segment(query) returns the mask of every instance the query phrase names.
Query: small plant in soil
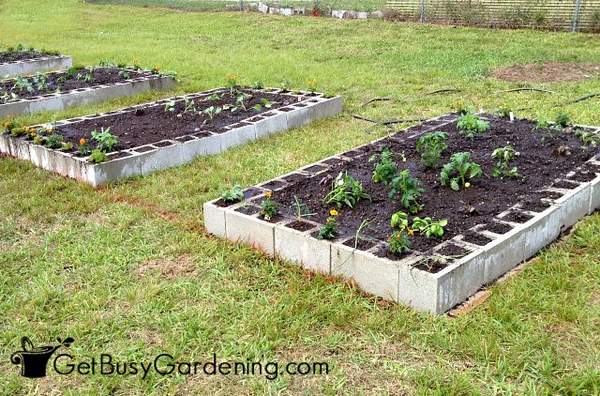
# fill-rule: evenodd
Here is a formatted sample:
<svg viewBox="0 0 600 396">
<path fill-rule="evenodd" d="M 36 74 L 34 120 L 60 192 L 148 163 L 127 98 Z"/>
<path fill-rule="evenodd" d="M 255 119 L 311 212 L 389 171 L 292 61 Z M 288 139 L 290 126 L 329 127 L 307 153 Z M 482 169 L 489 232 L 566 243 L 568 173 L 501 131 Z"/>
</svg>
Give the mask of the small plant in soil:
<svg viewBox="0 0 600 396">
<path fill-rule="evenodd" d="M 340 172 L 334 181 L 332 189 L 324 198 L 324 202 L 327 204 L 334 204 L 339 208 L 345 205 L 353 209 L 359 201 L 363 199 L 370 199 L 369 195 L 364 191 L 362 183 L 357 180 L 346 172 Z"/>
<path fill-rule="evenodd" d="M 31 81 L 29 81 L 29 79 L 20 76 L 15 78 L 13 88 L 19 91 L 26 91 L 30 93 L 34 93 L 34 87 Z"/>
<path fill-rule="evenodd" d="M 555 118 L 555 123 L 562 128 L 565 128 L 571 125 L 572 121 L 572 119 L 569 113 L 563 111 L 559 111 L 561 112 L 558 112 Z"/>
<path fill-rule="evenodd" d="M 503 118 L 510 119 L 511 113 L 513 113 L 512 109 L 508 106 L 506 105 L 502 105 L 497 109 L 495 113 L 499 116 Z"/>
<path fill-rule="evenodd" d="M 464 115 L 460 117 L 458 121 L 457 126 L 461 134 L 470 139 L 473 139 L 476 135 L 484 133 L 489 130 L 490 126 L 489 122 L 483 120 L 478 116 L 474 114 L 470 113 Z"/>
<path fill-rule="evenodd" d="M 407 169 L 400 172 L 391 182 L 391 190 L 389 194 L 390 199 L 394 200 L 398 198 L 403 208 L 407 209 L 411 213 L 416 213 L 422 210 L 424 206 L 419 203 L 419 199 L 425 190 L 421 186 L 421 181 L 411 175 L 409 170 Z"/>
<path fill-rule="evenodd" d="M 45 142 L 45 146 L 51 149 L 58 149 L 62 148 L 63 142 L 63 136 L 58 134 L 52 134 L 47 137 Z"/>
<path fill-rule="evenodd" d="M 80 156 L 87 156 L 91 154 L 92 148 L 87 139 L 83 138 L 82 137 L 79 141 L 79 145 L 78 146 L 77 151 Z"/>
<path fill-rule="evenodd" d="M 102 127 L 100 132 L 96 131 L 91 132 L 92 139 L 96 142 L 96 149 L 97 149 L 105 153 L 111 152 L 115 148 L 118 143 L 118 138 L 114 135 L 110 133 L 110 128 L 106 128 L 106 129 Z"/>
<path fill-rule="evenodd" d="M 317 238 L 320 239 L 331 240 L 336 237 L 337 223 L 337 218 L 338 214 L 337 210 L 333 209 L 329 211 L 329 216 L 324 224 L 321 228 L 318 233 Z"/>
<path fill-rule="evenodd" d="M 372 176 L 372 181 L 376 183 L 382 182 L 387 185 L 391 182 L 398 171 L 398 168 L 393 158 L 393 154 L 389 148 L 385 147 L 381 150 L 380 154 L 376 154 L 370 157 L 369 162 L 379 159 L 375 166 Z"/>
<path fill-rule="evenodd" d="M 192 113 L 196 113 L 197 111 L 197 109 L 195 103 L 193 99 L 185 98 L 184 101 L 184 113 L 188 113 L 188 112 Z"/>
<path fill-rule="evenodd" d="M 551 127 L 551 124 L 549 120 L 545 118 L 538 118 L 536 121 L 536 129 L 547 129 Z"/>
<path fill-rule="evenodd" d="M 260 102 L 254 106 L 253 107 L 254 110 L 260 112 L 264 108 L 270 109 L 273 105 L 268 99 L 264 98 L 262 98 Z"/>
<path fill-rule="evenodd" d="M 164 109 L 165 112 L 175 112 L 176 108 L 176 102 L 172 100 L 166 103 Z"/>
<path fill-rule="evenodd" d="M 225 87 L 229 89 L 231 93 L 235 92 L 237 87 L 240 85 L 239 82 L 239 77 L 237 74 L 233 73 L 228 73 L 226 76 L 226 80 Z"/>
<path fill-rule="evenodd" d="M 252 88 L 255 89 L 264 89 L 264 83 L 261 81 L 256 81 L 252 84 Z"/>
<path fill-rule="evenodd" d="M 517 166 L 510 166 L 510 162 L 520 155 L 520 153 L 514 150 L 514 148 L 510 144 L 504 147 L 496 148 L 492 153 L 492 158 L 498 160 L 493 170 L 492 175 L 493 177 L 500 178 L 507 177 L 512 178 L 516 178 L 520 177 Z"/>
<path fill-rule="evenodd" d="M 412 229 L 419 231 L 421 235 L 424 235 L 428 238 L 442 238 L 445 232 L 445 228 L 449 222 L 445 219 L 436 221 L 429 217 L 419 218 L 421 217 L 415 217 L 413 220 Z"/>
<path fill-rule="evenodd" d="M 278 211 L 278 207 L 277 203 L 272 200 L 272 191 L 268 191 L 264 193 L 264 198 L 261 204 L 261 210 L 260 214 L 265 220 L 269 221 L 277 215 Z"/>
<path fill-rule="evenodd" d="M 90 155 L 88 158 L 89 161 L 93 163 L 100 163 L 105 162 L 107 158 L 106 153 L 98 149 L 93 149 L 95 150 L 92 150 Z"/>
<path fill-rule="evenodd" d="M 227 203 L 234 203 L 242 201 L 244 197 L 244 193 L 242 187 L 238 185 L 234 185 L 233 187 L 225 191 L 222 195 L 222 200 Z"/>
<path fill-rule="evenodd" d="M 445 132 L 438 131 L 425 134 L 417 140 L 416 149 L 421 156 L 422 163 L 428 168 L 433 168 L 437 166 L 442 154 L 447 148 L 446 142 L 448 138 L 448 134 Z"/>
<path fill-rule="evenodd" d="M 442 186 L 449 186 L 453 191 L 458 191 L 462 188 L 467 188 L 471 186 L 470 181 L 481 176 L 483 173 L 480 165 L 474 162 L 470 161 L 470 153 L 466 152 L 460 152 L 452 155 L 449 163 L 444 166 L 441 172 L 440 178 Z"/>
<path fill-rule="evenodd" d="M 294 212 L 295 217 L 299 219 L 306 217 L 309 217 L 314 215 L 315 214 L 311 214 L 308 205 L 300 200 L 297 196 L 298 195 L 294 195 L 294 200 L 292 204 Z"/>
<path fill-rule="evenodd" d="M 46 90 L 48 87 L 48 81 L 45 75 L 42 74 L 38 72 L 34 78 L 33 76 L 33 84 L 35 84 L 36 85 L 38 90 Z"/>
<path fill-rule="evenodd" d="M 582 130 L 576 130 L 575 132 L 575 136 L 580 140 L 581 144 L 585 147 L 595 147 L 600 145 L 600 135 L 596 133 L 591 132 Z"/>
<path fill-rule="evenodd" d="M 392 233 L 388 239 L 389 251 L 399 255 L 409 250 L 411 246 L 409 236 L 412 236 L 414 232 L 409 226 L 408 221 L 408 215 L 404 212 L 399 211 L 393 214 L 390 221 L 390 226 L 397 230 Z"/>
<path fill-rule="evenodd" d="M 283 93 L 284 92 L 289 92 L 291 86 L 291 82 L 288 80 L 285 79 L 280 82 L 280 87 Z"/>
<path fill-rule="evenodd" d="M 307 89 L 310 93 L 314 94 L 317 90 L 317 80 L 315 79 L 308 79 L 307 82 Z"/>
<path fill-rule="evenodd" d="M 214 118 L 214 117 L 220 113 L 221 113 L 222 109 L 222 107 L 216 106 L 211 106 L 203 110 L 203 114 L 207 115 L 212 122 Z"/>
</svg>

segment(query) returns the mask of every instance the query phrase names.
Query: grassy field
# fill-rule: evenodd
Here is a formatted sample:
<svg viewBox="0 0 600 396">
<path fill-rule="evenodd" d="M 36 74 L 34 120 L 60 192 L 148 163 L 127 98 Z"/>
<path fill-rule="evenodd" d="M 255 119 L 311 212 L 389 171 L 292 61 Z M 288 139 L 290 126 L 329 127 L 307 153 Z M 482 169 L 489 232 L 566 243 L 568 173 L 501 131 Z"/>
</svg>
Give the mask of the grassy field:
<svg viewBox="0 0 600 396">
<path fill-rule="evenodd" d="M 161 9 L 86 4 L 77 0 L 0 0 L 0 47 L 21 43 L 71 53 L 78 63 L 96 63 L 105 58 L 177 70 L 182 81 L 175 92 L 147 94 L 56 114 L 41 114 L 24 119 L 32 123 L 99 111 L 179 93 L 221 86 L 227 73 L 236 72 L 248 83 L 261 79 L 266 85 L 278 85 L 284 78 L 301 89 L 308 78 L 317 78 L 320 90 L 345 95 L 345 114 L 183 166 L 96 190 L 38 169 L 25 162 L 0 157 L 0 356 L 0 393 L 7 394 L 281 394 L 563 394 L 592 395 L 600 392 L 600 215 L 594 215 L 579 224 L 571 234 L 537 256 L 517 277 L 493 287 L 491 297 L 471 314 L 457 318 L 434 317 L 364 296 L 349 285 L 303 272 L 292 265 L 206 235 L 202 226 L 202 204 L 233 184 L 252 185 L 384 134 L 349 116 L 356 112 L 379 118 L 430 116 L 448 112 L 458 100 L 492 109 L 504 103 L 514 108 L 534 106 L 522 116 L 554 116 L 554 103 L 600 90 L 599 77 L 576 82 L 537 85 L 557 94 L 495 92 L 518 86 L 487 78 L 490 69 L 511 64 L 550 61 L 595 62 L 600 57 L 600 37 L 588 35 L 425 26 L 377 21 L 342 21 L 326 19 L 269 17 L 237 13 L 190 13 Z M 272 382 L 261 376 L 130 377 L 118 376 L 51 375 L 41 380 L 24 380 L 8 359 L 25 334 L 38 344 L 69 335 L 76 339 L 70 353 L 84 359 L 110 351 L 118 361 L 148 359 L 164 351 L 182 359 L 206 360 L 214 352 L 223 359 L 329 362 L 333 370 L 326 376 L 281 376 Z M 600 101 L 596 99 L 565 107 L 579 123 L 600 125 Z M 378 95 L 394 99 L 365 109 L 360 104 Z M 452 87 L 464 90 L 460 93 L 424 96 L 425 92 Z"/>
</svg>

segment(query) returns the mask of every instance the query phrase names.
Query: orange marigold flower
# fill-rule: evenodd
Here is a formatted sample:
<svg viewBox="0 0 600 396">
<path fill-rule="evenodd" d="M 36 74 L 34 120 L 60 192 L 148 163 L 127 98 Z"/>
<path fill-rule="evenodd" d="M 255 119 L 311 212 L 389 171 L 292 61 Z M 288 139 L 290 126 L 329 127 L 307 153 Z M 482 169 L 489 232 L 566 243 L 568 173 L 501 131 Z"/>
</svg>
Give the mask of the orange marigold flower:
<svg viewBox="0 0 600 396">
<path fill-rule="evenodd" d="M 81 145 L 85 145 L 87 142 L 88 141 L 84 138 L 82 138 L 79 140 L 79 144 Z"/>
<path fill-rule="evenodd" d="M 267 198 L 271 198 L 273 193 L 271 192 L 273 191 L 266 191 L 264 194 L 265 197 Z"/>
<path fill-rule="evenodd" d="M 339 214 L 337 210 L 335 209 L 331 209 L 329 213 L 330 213 L 331 216 L 338 216 Z"/>
</svg>

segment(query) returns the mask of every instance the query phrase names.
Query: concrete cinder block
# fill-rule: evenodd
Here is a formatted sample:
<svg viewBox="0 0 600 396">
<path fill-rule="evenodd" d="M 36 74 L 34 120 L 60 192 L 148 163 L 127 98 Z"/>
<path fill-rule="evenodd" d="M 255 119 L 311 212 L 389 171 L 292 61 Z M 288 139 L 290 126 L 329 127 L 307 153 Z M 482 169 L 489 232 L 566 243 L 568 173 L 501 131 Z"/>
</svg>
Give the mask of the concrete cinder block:
<svg viewBox="0 0 600 396">
<path fill-rule="evenodd" d="M 591 183 L 585 183 L 572 190 L 570 190 L 564 195 L 556 201 L 559 206 L 560 221 L 564 230 L 572 226 L 580 219 L 589 213 L 590 205 L 591 187 Z"/>
<path fill-rule="evenodd" d="M 257 139 L 288 129 L 287 119 L 287 115 L 282 112 L 278 112 L 274 111 L 275 114 L 271 116 L 255 122 L 256 134 Z"/>
<path fill-rule="evenodd" d="M 49 56 L 35 59 L 24 60 L 20 61 L 0 64 L 0 78 L 10 78 L 18 76 L 36 74 L 34 73 L 67 69 L 72 66 L 72 58 L 68 56 Z"/>
<path fill-rule="evenodd" d="M 310 236 L 310 231 L 306 232 L 302 232 L 289 228 L 284 225 L 277 225 L 275 228 L 275 253 L 279 256 L 299 264 L 303 267 L 309 270 L 325 274 L 330 274 L 331 250 L 331 242 L 317 239 Z"/>
<path fill-rule="evenodd" d="M 399 269 L 399 265 L 395 262 L 382 258 L 376 256 L 370 253 L 348 247 L 339 243 L 332 244 L 331 263 L 331 275 L 354 280 L 359 287 L 365 291 L 392 301 L 398 301 Z"/>
<path fill-rule="evenodd" d="M 297 105 L 293 106 L 287 106 L 295 109 L 286 113 L 287 119 L 287 124 L 288 128 L 293 128 L 300 127 L 306 125 L 316 118 L 317 113 L 314 106 L 310 106 L 300 107 Z"/>
<path fill-rule="evenodd" d="M 225 210 L 217 206 L 211 202 L 205 202 L 203 208 L 204 226 L 208 232 L 214 235 L 226 238 L 226 225 Z"/>
<path fill-rule="evenodd" d="M 475 293 L 485 284 L 486 268 L 495 259 L 475 251 L 457 262 L 449 264 L 449 266 L 438 273 L 434 274 L 421 275 L 426 278 L 431 277 L 435 278 L 437 282 L 437 299 L 434 310 L 429 312 L 439 314 L 444 313 L 456 305 L 462 302 Z"/>
<path fill-rule="evenodd" d="M 267 222 L 259 218 L 250 216 L 231 210 L 227 210 L 225 215 L 226 223 L 226 234 L 228 239 L 237 242 L 242 242 L 250 245 L 262 251 L 269 256 L 274 256 L 275 251 L 274 240 L 274 234 L 275 224 Z"/>
<path fill-rule="evenodd" d="M 599 209 L 600 209 L 600 176 L 599 176 L 590 183 L 590 206 L 588 214 L 589 213 L 590 214 Z"/>
<path fill-rule="evenodd" d="M 224 151 L 232 147 L 239 146 L 256 139 L 256 130 L 255 125 L 248 125 L 235 128 L 218 135 L 221 137 L 221 151 Z"/>
</svg>

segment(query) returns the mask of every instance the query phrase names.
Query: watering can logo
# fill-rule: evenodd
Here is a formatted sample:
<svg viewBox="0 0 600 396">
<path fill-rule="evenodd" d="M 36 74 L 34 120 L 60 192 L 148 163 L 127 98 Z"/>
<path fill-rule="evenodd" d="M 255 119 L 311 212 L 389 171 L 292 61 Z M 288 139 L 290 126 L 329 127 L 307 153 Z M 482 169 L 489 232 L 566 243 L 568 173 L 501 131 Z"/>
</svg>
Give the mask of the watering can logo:
<svg viewBox="0 0 600 396">
<path fill-rule="evenodd" d="M 62 346 L 68 347 L 75 341 L 70 336 L 63 340 L 57 338 L 58 345 L 51 345 L 35 347 L 28 337 L 23 337 L 21 340 L 21 344 L 22 350 L 12 354 L 10 358 L 11 362 L 16 365 L 20 365 L 21 370 L 20 372 L 21 376 L 29 378 L 38 378 L 45 377 L 47 364 L 50 358 L 55 351 Z"/>
</svg>

